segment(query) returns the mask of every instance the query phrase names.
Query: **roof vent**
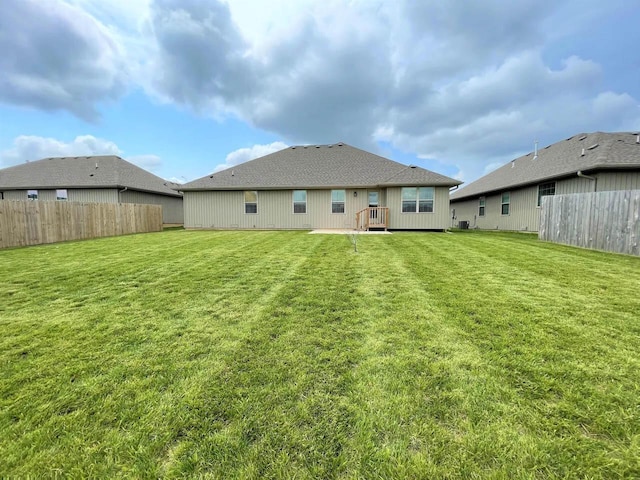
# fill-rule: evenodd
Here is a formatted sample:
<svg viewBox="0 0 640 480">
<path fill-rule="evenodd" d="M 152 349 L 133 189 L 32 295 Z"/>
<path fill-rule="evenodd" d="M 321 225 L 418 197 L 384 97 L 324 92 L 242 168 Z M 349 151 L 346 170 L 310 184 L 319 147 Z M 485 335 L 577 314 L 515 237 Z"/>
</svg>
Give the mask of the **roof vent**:
<svg viewBox="0 0 640 480">
<path fill-rule="evenodd" d="M 587 138 L 587 135 L 584 135 L 580 137 L 579 140 L 580 141 L 581 141 Z"/>
<path fill-rule="evenodd" d="M 320 148 L 320 145 L 316 145 L 315 148 Z"/>
<path fill-rule="evenodd" d="M 640 135 L 637 135 L 636 140 L 636 144 L 640 144 Z"/>
<path fill-rule="evenodd" d="M 306 145 L 302 147 L 305 149 L 309 147 Z"/>
<path fill-rule="evenodd" d="M 231 176 L 234 176 L 234 170 L 231 171 Z"/>
<path fill-rule="evenodd" d="M 515 164 L 515 160 L 512 160 L 511 164 L 511 168 L 514 168 Z"/>
<path fill-rule="evenodd" d="M 340 146 L 343 146 L 343 143 L 339 143 L 336 145 Z"/>
<path fill-rule="evenodd" d="M 600 144 L 596 143 L 594 144 L 589 147 L 588 146 L 588 150 L 592 150 L 599 146 L 599 145 Z"/>
<path fill-rule="evenodd" d="M 417 166 L 412 164 L 410 164 L 409 167 L 413 169 L 417 168 Z"/>
<path fill-rule="evenodd" d="M 292 145 L 291 149 L 295 149 L 297 147 L 293 146 Z"/>
<path fill-rule="evenodd" d="M 330 148 L 334 145 L 330 144 L 329 143 L 328 148 Z"/>
<path fill-rule="evenodd" d="M 213 178 L 214 175 L 210 175 L 209 178 Z"/>
<path fill-rule="evenodd" d="M 92 177 L 94 176 L 94 175 L 93 173 L 88 176 Z"/>
<path fill-rule="evenodd" d="M 585 156 L 585 149 L 583 148 L 581 153 L 581 157 L 584 156 Z"/>
</svg>

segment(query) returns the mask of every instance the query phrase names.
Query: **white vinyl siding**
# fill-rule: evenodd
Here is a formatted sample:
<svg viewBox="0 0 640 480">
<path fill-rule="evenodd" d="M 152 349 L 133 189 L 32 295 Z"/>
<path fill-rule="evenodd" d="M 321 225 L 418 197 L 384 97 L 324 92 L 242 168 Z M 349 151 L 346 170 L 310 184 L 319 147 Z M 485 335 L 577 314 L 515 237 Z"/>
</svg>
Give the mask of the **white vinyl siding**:
<svg viewBox="0 0 640 480">
<path fill-rule="evenodd" d="M 486 196 L 486 213 L 484 217 L 478 216 L 478 197 L 460 201 L 452 201 L 451 206 L 456 209 L 457 221 L 470 221 L 470 228 L 475 228 L 493 230 L 538 231 L 540 210 L 537 206 L 539 190 L 539 185 L 532 185 L 510 191 L 510 215 L 501 215 L 501 193 Z M 555 181 L 555 195 L 592 192 L 597 183 L 597 191 L 624 190 L 640 189 L 640 171 L 621 171 L 619 172 L 603 172 L 591 175 L 597 178 L 597 182 L 592 180 L 575 176 Z"/>
<path fill-rule="evenodd" d="M 389 205 L 389 228 L 401 230 L 444 230 L 450 227 L 449 192 L 449 187 L 434 187 L 433 213 L 427 215 L 419 212 L 408 213 L 402 213 L 401 209 L 402 203 L 402 187 L 390 187 L 386 189 L 385 199 L 386 203 L 381 203 L 381 206 Z"/>
<path fill-rule="evenodd" d="M 345 215 L 332 214 L 330 209 L 331 199 L 331 190 L 307 190 L 307 214 L 294 214 L 292 207 L 292 190 L 259 190 L 259 208 L 257 215 L 245 215 L 243 208 L 243 191 L 219 191 L 185 192 L 185 228 L 227 229 L 310 229 L 314 228 L 349 229 L 355 228 L 355 216 L 357 212 L 367 207 L 367 189 L 352 189 L 345 192 L 350 201 L 345 203 Z"/>
<path fill-rule="evenodd" d="M 182 197 L 176 197 L 132 190 L 127 190 L 119 194 L 119 199 L 121 203 L 155 204 L 162 206 L 163 219 L 163 223 L 170 224 L 182 224 L 184 218 L 183 201 Z M 117 201 L 118 190 L 112 190 L 116 195 L 116 203 Z M 73 190 L 69 190 L 70 201 L 71 199 Z"/>
<path fill-rule="evenodd" d="M 368 207 L 368 189 L 345 189 L 345 215 L 332 214 L 329 207 L 332 198 L 330 190 L 306 190 L 307 215 L 294 214 L 292 207 L 292 190 L 260 190 L 258 215 L 245 215 L 243 208 L 243 191 L 209 191 L 185 192 L 185 228 L 192 229 L 312 229 L 318 228 L 337 229 L 354 229 L 356 213 Z M 434 198 L 434 213 L 427 215 L 416 213 L 401 214 L 401 187 L 396 187 L 380 188 L 379 202 L 381 206 L 389 205 L 389 229 L 400 229 L 445 230 L 449 225 L 449 187 L 436 187 Z"/>
</svg>

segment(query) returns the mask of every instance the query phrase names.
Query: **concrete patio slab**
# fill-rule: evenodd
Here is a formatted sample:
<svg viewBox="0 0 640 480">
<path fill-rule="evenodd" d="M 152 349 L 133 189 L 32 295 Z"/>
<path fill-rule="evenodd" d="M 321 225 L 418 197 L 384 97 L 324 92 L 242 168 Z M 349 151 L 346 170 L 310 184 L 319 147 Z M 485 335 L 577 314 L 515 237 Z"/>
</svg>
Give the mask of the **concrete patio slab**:
<svg viewBox="0 0 640 480">
<path fill-rule="evenodd" d="M 312 230 L 309 234 L 343 234 L 341 235 L 348 234 L 367 235 L 392 234 L 388 231 L 361 231 L 350 229 L 318 229 L 316 230 Z"/>
</svg>

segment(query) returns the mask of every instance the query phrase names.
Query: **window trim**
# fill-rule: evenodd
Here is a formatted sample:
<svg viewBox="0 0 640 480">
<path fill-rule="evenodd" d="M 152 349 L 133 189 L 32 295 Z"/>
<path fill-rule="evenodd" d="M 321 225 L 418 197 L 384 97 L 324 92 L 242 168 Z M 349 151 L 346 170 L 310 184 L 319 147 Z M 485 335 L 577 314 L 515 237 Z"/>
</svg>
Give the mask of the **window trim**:
<svg viewBox="0 0 640 480">
<path fill-rule="evenodd" d="M 435 186 L 421 186 L 419 187 L 401 187 L 401 199 L 400 212 L 403 214 L 412 214 L 416 213 L 423 214 L 431 214 L 435 213 Z M 404 206 L 405 202 L 414 202 L 414 200 L 404 200 L 403 192 L 410 189 L 415 190 L 415 210 L 411 211 L 405 211 Z M 431 193 L 430 198 L 420 199 L 420 189 L 428 189 Z M 430 202 L 431 206 L 431 211 L 420 211 L 420 206 L 421 202 Z"/>
<path fill-rule="evenodd" d="M 331 214 L 341 215 L 345 215 L 346 213 L 346 198 L 347 198 L 345 189 L 334 189 L 336 190 L 331 190 Z M 342 192 L 343 194 L 343 199 L 342 201 L 336 200 L 334 200 L 334 192 Z M 342 210 L 343 211 L 339 212 L 334 211 L 334 206 L 338 206 L 336 205 L 342 205 Z"/>
<path fill-rule="evenodd" d="M 501 215 L 504 216 L 509 216 L 510 214 L 510 191 L 508 192 L 503 192 L 501 195 Z M 504 208 L 505 204 L 507 207 L 507 211 L 508 212 L 504 213 Z M 507 195 L 507 201 L 504 200 L 505 195 Z"/>
<path fill-rule="evenodd" d="M 303 215 L 308 214 L 307 203 L 308 199 L 307 190 L 292 190 L 292 210 L 294 215 Z M 296 192 L 304 192 L 304 202 L 295 200 L 295 196 Z M 304 206 L 304 212 L 296 212 L 296 204 L 303 204 Z"/>
<path fill-rule="evenodd" d="M 27 199 L 30 200 L 38 200 L 39 195 L 39 191 L 36 189 L 28 189 L 27 192 Z M 34 192 L 36 193 L 31 193 Z"/>
<path fill-rule="evenodd" d="M 478 210 L 478 216 L 480 217 L 484 217 L 486 212 L 486 196 L 481 196 L 483 197 L 479 197 Z"/>
<path fill-rule="evenodd" d="M 247 215 L 257 215 L 258 213 L 258 191 L 252 191 L 254 190 L 250 191 L 243 191 L 244 203 L 244 214 Z M 254 193 L 255 195 L 255 202 L 247 202 L 247 193 Z M 250 205 L 255 205 L 255 212 L 248 212 L 246 207 Z"/>
<path fill-rule="evenodd" d="M 554 181 L 552 182 L 548 182 L 539 184 L 538 187 L 538 194 L 537 207 L 540 208 L 541 206 L 542 197 L 545 196 L 551 196 L 555 195 L 556 186 L 556 182 Z M 548 192 L 550 190 L 549 186 L 552 186 L 552 193 L 549 193 L 541 194 L 543 187 L 547 187 Z"/>
</svg>

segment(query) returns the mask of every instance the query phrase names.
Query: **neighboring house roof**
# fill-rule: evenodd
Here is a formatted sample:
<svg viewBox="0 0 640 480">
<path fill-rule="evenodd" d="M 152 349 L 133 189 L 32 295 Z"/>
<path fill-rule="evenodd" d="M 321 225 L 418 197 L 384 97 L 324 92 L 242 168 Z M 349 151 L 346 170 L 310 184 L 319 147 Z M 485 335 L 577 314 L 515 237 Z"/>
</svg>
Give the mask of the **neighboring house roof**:
<svg viewBox="0 0 640 480">
<path fill-rule="evenodd" d="M 355 188 L 397 186 L 449 186 L 460 185 L 460 181 L 414 166 L 405 165 L 342 143 L 327 145 L 294 146 L 198 179 L 180 186 L 181 190 L 250 190 L 283 189 Z"/>
<path fill-rule="evenodd" d="M 450 200 L 454 201 L 482 195 L 574 175 L 579 171 L 586 173 L 606 169 L 640 168 L 640 143 L 637 143 L 637 133 L 612 133 L 596 132 L 594 133 L 582 133 L 543 148 L 538 149 L 536 159 L 533 152 L 515 159 L 475 181 L 452 193 Z"/>
<path fill-rule="evenodd" d="M 182 196 L 172 188 L 178 186 L 155 175 L 114 155 L 107 156 L 63 157 L 47 158 L 10 167 L 0 170 L 0 189 L 8 190 L 25 189 L 83 188 L 122 188 L 126 187 L 131 189 L 174 196 Z"/>
</svg>

